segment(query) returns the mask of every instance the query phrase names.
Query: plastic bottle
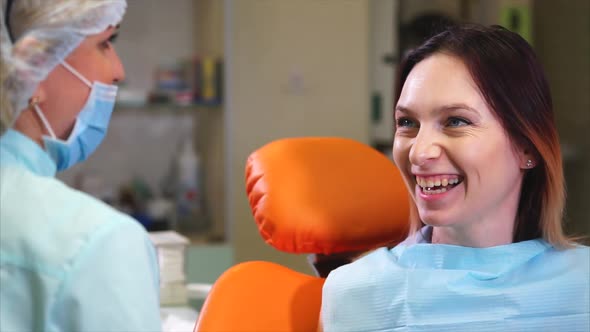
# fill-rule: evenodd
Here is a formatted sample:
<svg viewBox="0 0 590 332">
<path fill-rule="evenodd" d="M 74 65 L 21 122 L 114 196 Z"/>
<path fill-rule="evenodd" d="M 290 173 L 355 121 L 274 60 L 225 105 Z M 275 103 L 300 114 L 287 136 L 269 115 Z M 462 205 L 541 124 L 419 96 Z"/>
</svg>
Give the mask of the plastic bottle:
<svg viewBox="0 0 590 332">
<path fill-rule="evenodd" d="M 186 138 L 182 144 L 178 157 L 177 162 L 178 171 L 177 195 L 178 216 L 181 223 L 188 222 L 192 219 L 197 218 L 201 211 L 200 169 L 200 159 L 194 148 L 191 138 Z"/>
</svg>

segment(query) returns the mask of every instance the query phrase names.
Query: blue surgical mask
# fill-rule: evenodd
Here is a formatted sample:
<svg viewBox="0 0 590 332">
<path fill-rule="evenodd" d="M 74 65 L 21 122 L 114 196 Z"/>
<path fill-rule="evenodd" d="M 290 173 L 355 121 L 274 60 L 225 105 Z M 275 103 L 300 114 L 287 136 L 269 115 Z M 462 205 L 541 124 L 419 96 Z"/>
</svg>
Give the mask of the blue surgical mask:
<svg viewBox="0 0 590 332">
<path fill-rule="evenodd" d="M 68 70 L 91 88 L 89 96 L 81 111 L 78 115 L 73 129 L 67 140 L 63 140 L 58 138 L 53 131 L 38 105 L 35 105 L 35 110 L 51 136 L 42 136 L 46 150 L 56 163 L 58 171 L 66 170 L 74 165 L 87 159 L 98 147 L 106 135 L 108 126 L 115 102 L 118 86 L 101 83 L 96 81 L 92 83 L 83 76 L 67 63 L 63 62 L 61 64 Z"/>
</svg>

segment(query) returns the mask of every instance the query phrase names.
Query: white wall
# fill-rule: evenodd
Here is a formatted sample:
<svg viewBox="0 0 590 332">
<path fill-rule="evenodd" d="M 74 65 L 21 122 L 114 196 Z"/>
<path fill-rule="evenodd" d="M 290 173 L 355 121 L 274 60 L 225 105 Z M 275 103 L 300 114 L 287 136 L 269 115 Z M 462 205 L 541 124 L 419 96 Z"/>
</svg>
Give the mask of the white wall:
<svg viewBox="0 0 590 332">
<path fill-rule="evenodd" d="M 115 44 L 116 49 L 125 67 L 127 75 L 126 86 L 134 89 L 147 90 L 152 88 L 154 68 L 159 64 L 172 63 L 180 58 L 194 55 L 196 48 L 197 40 L 194 36 L 194 14 L 195 0 L 127 0 L 128 8 L 120 29 L 118 40 Z"/>
<path fill-rule="evenodd" d="M 259 236 L 248 205 L 244 184 L 244 165 L 249 154 L 266 143 L 279 138 L 297 136 L 343 136 L 369 143 L 369 68 L 368 64 L 369 30 L 369 2 L 362 1 L 320 0 L 226 0 L 226 62 L 227 69 L 226 130 L 229 184 L 227 212 L 231 227 L 230 234 L 237 262 L 254 259 L 274 261 L 307 272 L 307 264 L 303 258 L 281 253 L 265 244 Z"/>
<path fill-rule="evenodd" d="M 395 58 L 400 57 L 397 53 L 398 46 L 397 25 L 397 13 L 399 1 L 395 0 L 370 0 L 370 43 L 369 47 L 370 55 L 370 79 L 371 93 L 378 93 L 381 97 L 381 120 L 377 123 L 373 124 L 371 136 L 372 140 L 379 142 L 387 142 L 391 143 L 393 140 L 393 107 L 394 75 L 397 67 L 397 63 L 385 63 L 384 58 L 386 55 Z"/>
</svg>

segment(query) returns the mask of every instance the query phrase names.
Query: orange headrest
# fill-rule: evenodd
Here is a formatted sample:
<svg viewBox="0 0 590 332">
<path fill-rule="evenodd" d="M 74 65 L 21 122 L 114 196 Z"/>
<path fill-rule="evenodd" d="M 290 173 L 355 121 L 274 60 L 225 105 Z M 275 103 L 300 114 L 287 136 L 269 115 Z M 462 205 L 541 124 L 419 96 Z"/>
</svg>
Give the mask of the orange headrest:
<svg viewBox="0 0 590 332">
<path fill-rule="evenodd" d="M 398 170 L 390 160 L 371 147 L 350 139 L 321 137 L 282 139 L 269 143 L 251 154 L 246 164 L 246 188 L 251 208 L 260 233 L 267 243 L 282 251 L 297 253 L 313 253 L 330 254 L 343 252 L 367 250 L 401 241 L 407 234 L 409 226 L 409 210 L 408 193 Z"/>
<path fill-rule="evenodd" d="M 259 261 L 251 261 L 235 265 L 227 270 L 214 284 L 200 313 L 195 332 L 220 332 L 249 331 L 262 332 L 317 331 L 321 301 L 322 287 L 324 283 L 324 279 L 303 274 L 274 263 Z"/>
</svg>

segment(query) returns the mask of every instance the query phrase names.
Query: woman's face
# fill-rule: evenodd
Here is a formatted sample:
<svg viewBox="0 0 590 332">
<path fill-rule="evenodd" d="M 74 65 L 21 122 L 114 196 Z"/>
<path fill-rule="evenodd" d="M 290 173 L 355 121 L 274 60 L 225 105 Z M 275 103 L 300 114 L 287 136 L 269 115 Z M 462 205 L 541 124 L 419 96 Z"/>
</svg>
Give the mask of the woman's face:
<svg viewBox="0 0 590 332">
<path fill-rule="evenodd" d="M 56 135 L 63 139 L 67 138 L 72 130 L 77 116 L 82 109 L 90 93 L 90 87 L 59 64 L 40 85 L 44 92 L 40 106 L 51 125 Z M 116 27 L 110 27 L 101 33 L 88 37 L 64 60 L 91 82 L 97 81 L 108 84 L 123 80 L 125 76 L 123 66 L 111 42 L 117 31 Z"/>
<path fill-rule="evenodd" d="M 430 225 L 444 227 L 455 234 L 480 237 L 505 231 L 511 234 L 518 204 L 525 156 L 514 147 L 507 134 L 486 103 L 466 67 L 459 58 L 439 53 L 433 55 L 418 63 L 411 71 L 403 87 L 395 112 L 396 131 L 393 148 L 394 161 L 401 171 L 423 222 Z"/>
</svg>

